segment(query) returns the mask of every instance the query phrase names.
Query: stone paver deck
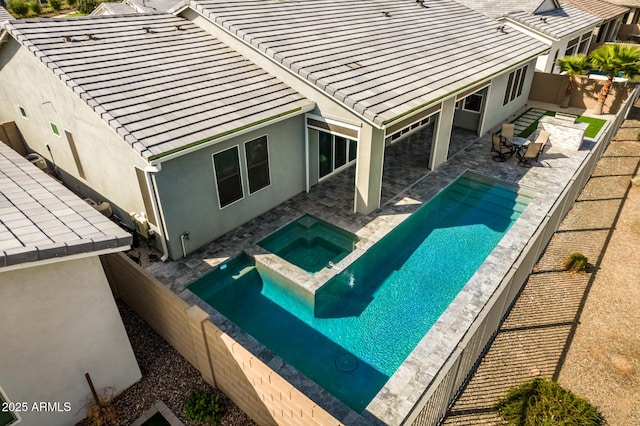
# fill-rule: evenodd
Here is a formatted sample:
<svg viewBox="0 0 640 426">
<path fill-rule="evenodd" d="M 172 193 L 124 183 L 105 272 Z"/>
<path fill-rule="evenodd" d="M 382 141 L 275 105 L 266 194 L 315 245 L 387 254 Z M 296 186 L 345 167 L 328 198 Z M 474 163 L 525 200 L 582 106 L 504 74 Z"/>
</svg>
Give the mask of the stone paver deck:
<svg viewBox="0 0 640 426">
<path fill-rule="evenodd" d="M 259 256 L 260 260 L 291 280 L 302 283 L 312 280 L 326 280 L 356 258 L 441 190 L 468 169 L 517 184 L 538 194 L 533 201 L 439 320 L 420 343 L 379 395 L 367 408 L 368 420 L 375 424 L 379 418 L 390 424 L 398 423 L 418 399 L 429 381 L 435 375 L 502 278 L 506 275 L 533 234 L 588 153 L 594 141 L 587 141 L 579 151 L 564 150 L 551 146 L 531 168 L 519 167 L 515 156 L 505 162 L 492 161 L 489 134 L 479 138 L 470 132 L 454 129 L 448 162 L 434 172 L 427 168 L 431 142 L 430 130 L 411 135 L 387 147 L 385 157 L 381 208 L 366 216 L 353 213 L 354 185 L 354 167 L 314 185 L 309 193 L 303 193 L 225 235 L 183 259 L 171 262 L 152 264 L 147 270 L 190 304 L 196 304 L 210 314 L 211 321 L 294 384 L 302 379 L 277 356 L 259 344 L 189 291 L 186 286 L 230 257 L 244 250 Z M 305 272 L 260 249 L 255 243 L 305 213 L 309 213 L 352 232 L 360 238 L 357 249 L 334 268 L 311 277 Z M 345 420 L 345 408 L 314 383 L 304 384 L 306 393 L 339 419 Z M 553 109 L 554 105 L 534 105 L 543 110 Z"/>
<path fill-rule="evenodd" d="M 471 380 L 450 410 L 444 424 L 449 425 L 503 424 L 494 406 L 510 387 L 539 376 L 557 380 L 580 319 L 582 311 L 614 230 L 631 184 L 629 179 L 637 173 L 640 162 L 640 144 L 634 140 L 638 130 L 630 137 L 622 138 L 616 136 L 597 165 L 590 179 L 571 210 L 565 218 L 532 272 L 522 292 Z M 572 252 L 582 252 L 589 260 L 590 266 L 585 273 L 578 274 L 562 271 L 562 263 Z M 637 123 L 636 130 L 640 125 L 640 109 L 633 108 L 628 120 Z M 617 135 L 626 132 L 623 126 Z M 637 401 L 632 405 L 637 408 Z"/>
</svg>

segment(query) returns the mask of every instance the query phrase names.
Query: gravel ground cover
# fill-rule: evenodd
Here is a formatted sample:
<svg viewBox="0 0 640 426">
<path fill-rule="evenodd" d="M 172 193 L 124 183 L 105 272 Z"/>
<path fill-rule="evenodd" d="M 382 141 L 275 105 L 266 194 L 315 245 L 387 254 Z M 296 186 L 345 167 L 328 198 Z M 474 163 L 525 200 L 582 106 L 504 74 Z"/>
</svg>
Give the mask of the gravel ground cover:
<svg viewBox="0 0 640 426">
<path fill-rule="evenodd" d="M 248 426 L 256 424 L 219 390 L 215 389 L 205 382 L 199 372 L 172 347 L 154 331 L 130 308 L 122 302 L 118 302 L 118 307 L 140 368 L 142 372 L 142 379 L 131 387 L 123 392 L 114 399 L 114 405 L 117 415 L 117 426 L 128 426 L 148 409 L 158 400 L 163 401 L 186 426 L 199 426 L 184 419 L 183 406 L 183 400 L 192 389 L 210 390 L 219 394 L 225 403 L 226 413 L 219 425 L 235 426 L 237 425 Z M 90 422 L 86 418 L 76 426 L 91 426 Z"/>
</svg>

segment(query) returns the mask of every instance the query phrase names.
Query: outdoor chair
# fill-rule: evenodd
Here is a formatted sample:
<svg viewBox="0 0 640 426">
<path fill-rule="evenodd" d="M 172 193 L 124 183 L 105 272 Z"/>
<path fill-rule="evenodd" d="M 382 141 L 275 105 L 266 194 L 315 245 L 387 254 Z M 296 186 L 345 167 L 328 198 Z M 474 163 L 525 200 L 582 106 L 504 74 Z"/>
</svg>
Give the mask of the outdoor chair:
<svg viewBox="0 0 640 426">
<path fill-rule="evenodd" d="M 544 149 L 545 149 L 546 145 L 549 140 L 550 134 L 548 131 L 544 130 L 540 130 L 540 131 L 534 143 L 540 143 L 542 146 L 540 150 L 541 153 Z"/>
<path fill-rule="evenodd" d="M 503 145 L 501 136 L 494 134 L 492 137 L 492 144 L 491 151 L 497 154 L 493 156 L 493 160 L 502 162 L 505 161 L 513 155 L 514 151 L 510 148 Z"/>
<path fill-rule="evenodd" d="M 529 161 L 533 160 L 537 162 L 542 149 L 542 144 L 540 143 L 534 142 L 526 145 L 526 149 L 523 153 L 517 152 L 517 157 L 518 155 L 519 160 L 518 164 L 523 167 L 530 167 Z"/>
<path fill-rule="evenodd" d="M 515 135 L 515 125 L 512 123 L 504 123 L 502 126 L 502 130 L 500 135 L 501 137 L 502 144 L 510 149 L 515 152 L 519 148 L 510 142 L 510 138 L 513 138 Z"/>
</svg>

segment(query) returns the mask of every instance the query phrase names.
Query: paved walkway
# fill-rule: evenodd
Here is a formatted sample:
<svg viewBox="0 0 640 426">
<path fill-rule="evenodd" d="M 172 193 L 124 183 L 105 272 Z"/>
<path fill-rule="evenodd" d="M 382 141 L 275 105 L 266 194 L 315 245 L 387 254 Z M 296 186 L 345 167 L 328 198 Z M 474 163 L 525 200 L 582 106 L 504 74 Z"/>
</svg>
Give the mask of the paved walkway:
<svg viewBox="0 0 640 426">
<path fill-rule="evenodd" d="M 600 269 L 605 255 L 617 257 L 618 262 L 626 262 L 627 256 L 638 257 L 636 252 L 609 253 L 610 243 L 630 191 L 640 189 L 631 186 L 630 178 L 638 173 L 640 161 L 640 143 L 636 139 L 640 126 L 640 110 L 636 107 L 605 152 L 574 206 L 563 221 L 530 276 L 528 281 L 476 372 L 449 412 L 444 425 L 461 425 L 501 424 L 501 420 L 495 408 L 496 401 L 511 387 L 537 376 L 559 380 L 600 408 L 611 425 L 639 424 L 640 416 L 638 405 L 639 392 L 637 387 L 619 392 L 619 388 L 628 388 L 630 380 L 638 380 L 638 360 L 631 357 L 623 360 L 623 369 L 627 374 L 612 375 L 609 383 L 602 383 L 603 372 L 595 372 L 608 356 L 606 352 L 611 350 L 605 342 L 587 342 L 592 336 L 574 340 L 582 320 L 590 314 L 584 307 L 611 312 L 614 306 L 605 307 L 603 303 L 616 303 L 612 297 L 606 298 L 602 296 L 594 303 L 589 304 L 591 289 L 604 286 L 610 295 L 626 284 L 619 278 L 612 280 L 606 271 Z M 640 300 L 628 301 L 626 308 L 617 310 L 618 316 L 608 315 L 610 334 L 622 334 L 622 340 L 636 349 L 626 353 L 637 353 L 640 330 L 637 323 L 632 323 L 628 330 L 616 330 L 628 316 L 640 311 Z M 561 263 L 572 252 L 583 252 L 589 260 L 588 273 L 578 274 L 561 271 Z M 594 356 L 592 349 L 600 345 L 601 359 L 572 359 L 570 369 L 575 377 L 568 377 L 565 368 L 569 352 L 582 345 L 588 346 L 591 350 L 577 349 L 581 356 L 589 358 Z M 631 273 L 628 278 L 632 287 L 637 287 L 637 278 Z M 592 364 L 592 370 L 575 368 L 576 364 Z M 636 401 L 621 407 L 619 399 L 625 398 Z M 623 382 L 615 383 L 616 377 Z"/>
</svg>

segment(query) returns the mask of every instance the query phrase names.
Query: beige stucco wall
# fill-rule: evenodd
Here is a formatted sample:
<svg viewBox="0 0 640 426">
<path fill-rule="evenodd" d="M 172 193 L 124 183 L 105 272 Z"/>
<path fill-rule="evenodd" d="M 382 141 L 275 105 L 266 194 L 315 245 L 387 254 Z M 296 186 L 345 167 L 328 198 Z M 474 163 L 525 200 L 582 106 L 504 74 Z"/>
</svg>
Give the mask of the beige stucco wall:
<svg viewBox="0 0 640 426">
<path fill-rule="evenodd" d="M 536 101 L 560 104 L 563 100 L 568 80 L 566 76 L 555 74 L 542 73 L 536 72 L 532 84 L 529 98 Z M 578 76 L 572 92 L 569 106 L 589 110 L 593 109 L 596 105 L 599 92 L 605 80 L 600 80 L 590 79 L 585 76 Z M 614 82 L 611 90 L 607 98 L 603 112 L 609 114 L 617 113 L 621 106 L 623 101 L 626 100 L 634 86 L 632 83 Z"/>
<path fill-rule="evenodd" d="M 142 197 L 137 183 L 134 166 L 143 168 L 148 164 L 83 101 L 29 52 L 10 37 L 8 43 L 0 45 L 0 121 L 15 121 L 30 149 L 52 161 L 52 157 L 45 145 L 50 147 L 56 165 L 90 187 L 126 212 L 134 211 L 139 212 L 144 211 Z M 87 179 L 81 179 L 64 133 L 65 129 L 71 132 Z M 50 121 L 57 125 L 61 136 L 55 136 L 50 127 Z M 26 109 L 28 119 L 20 116 L 19 105 Z"/>
<path fill-rule="evenodd" d="M 27 402 L 30 410 L 19 413 L 25 426 L 50 426 L 74 424 L 86 416 L 86 406 L 91 394 L 84 375 L 89 373 L 97 389 L 111 387 L 119 393 L 140 379 L 141 375 L 98 256 L 61 262 L 0 273 L 0 382 L 0 386 L 12 403 Z M 30 411 L 34 402 L 59 402 L 63 412 L 44 412 Z M 70 403 L 69 411 L 64 411 L 64 402 Z"/>
</svg>

